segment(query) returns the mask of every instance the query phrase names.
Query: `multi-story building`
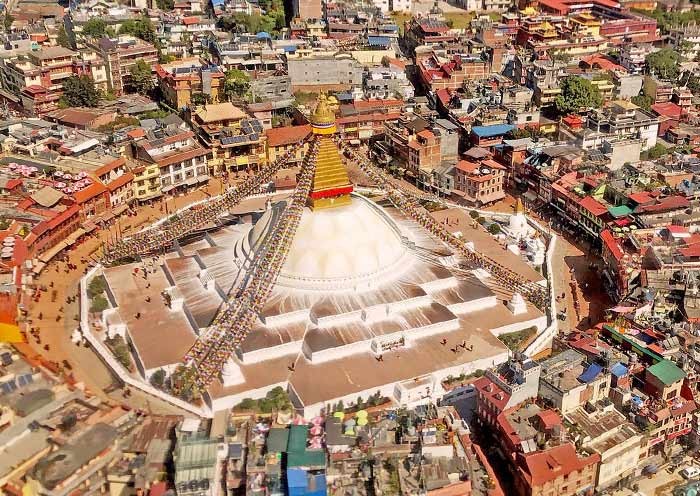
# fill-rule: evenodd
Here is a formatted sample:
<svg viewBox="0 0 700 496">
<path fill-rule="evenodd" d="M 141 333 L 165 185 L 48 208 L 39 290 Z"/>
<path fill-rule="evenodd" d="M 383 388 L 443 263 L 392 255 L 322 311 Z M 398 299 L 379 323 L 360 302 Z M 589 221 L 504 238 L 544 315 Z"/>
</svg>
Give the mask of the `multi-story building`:
<svg viewBox="0 0 700 496">
<path fill-rule="evenodd" d="M 628 71 L 633 74 L 642 74 L 646 66 L 646 57 L 651 53 L 653 48 L 651 44 L 639 43 L 625 43 L 620 48 L 620 64 Z"/>
<path fill-rule="evenodd" d="M 310 19 L 311 20 L 322 19 L 322 9 L 320 0 L 293 0 L 293 8 L 294 16 L 304 20 Z"/>
<path fill-rule="evenodd" d="M 303 126 L 292 126 L 273 128 L 265 131 L 266 139 L 266 158 L 268 163 L 273 163 L 281 156 L 300 143 L 307 137 L 311 130 L 308 124 Z M 291 165 L 300 165 L 308 149 L 308 143 L 303 146 L 299 147 L 295 153 L 286 161 Z"/>
<path fill-rule="evenodd" d="M 633 410 L 636 423 L 646 430 L 647 435 L 642 444 L 640 459 L 644 459 L 655 454 L 668 451 L 671 446 L 678 443 L 680 437 L 691 432 L 694 424 L 693 419 L 697 406 L 688 387 L 684 388 L 687 373 L 669 360 L 663 359 L 657 363 L 646 368 L 644 372 L 645 387 L 644 392 L 647 396 L 641 405 L 637 405 Z"/>
<path fill-rule="evenodd" d="M 465 82 L 471 80 L 478 80 L 485 79 L 491 72 L 491 66 L 490 62 L 479 55 L 454 54 L 450 60 L 444 63 L 436 54 L 431 54 L 417 61 L 417 64 L 422 84 L 428 89 L 432 91 L 436 91 L 440 89 L 457 89 L 462 88 Z"/>
<path fill-rule="evenodd" d="M 505 173 L 505 167 L 494 160 L 489 159 L 478 162 L 463 160 L 459 161 L 454 170 L 454 189 L 457 195 L 464 199 L 471 205 L 479 207 L 503 199 L 505 196 L 503 185 Z"/>
<path fill-rule="evenodd" d="M 322 56 L 320 57 L 308 57 L 288 60 L 288 72 L 292 82 L 293 90 L 306 88 L 349 89 L 362 86 L 364 70 L 363 66 L 353 58 L 345 57 L 341 58 L 330 56 Z"/>
<path fill-rule="evenodd" d="M 574 443 L 567 443 L 545 450 L 519 455 L 516 463 L 518 468 L 515 479 L 515 485 L 519 496 L 542 496 L 546 495 L 573 496 L 593 494 L 600 459 L 600 455 L 594 454 L 584 457 L 578 456 Z"/>
<path fill-rule="evenodd" d="M 588 409 L 581 407 L 567 414 L 566 418 L 572 426 L 570 433 L 578 437 L 583 448 L 599 455 L 600 459 L 596 481 L 596 486 L 599 491 L 628 478 L 633 477 L 638 467 L 642 440 L 642 434 L 630 421 L 611 404 Z"/>
<path fill-rule="evenodd" d="M 404 70 L 393 67 L 378 67 L 365 70 L 362 91 L 364 97 L 368 99 L 383 99 L 399 97 L 399 98 L 408 99 L 414 97 L 414 88 L 407 78 Z"/>
<path fill-rule="evenodd" d="M 5 90 L 21 98 L 23 106 L 29 111 L 39 115 L 49 112 L 58 108 L 58 101 L 63 93 L 63 82 L 69 77 L 83 73 L 83 68 L 90 75 L 89 65 L 82 66 L 79 62 L 79 54 L 60 46 L 43 48 L 5 61 L 2 67 L 2 83 Z"/>
<path fill-rule="evenodd" d="M 607 107 L 601 111 L 591 113 L 588 118 L 588 126 L 576 133 L 576 141 L 584 149 L 600 148 L 605 140 L 612 138 L 637 139 L 641 140 L 641 150 L 646 150 L 655 146 L 657 141 L 659 122 L 658 116 L 643 110 L 630 102 L 619 100 L 613 102 Z"/>
<path fill-rule="evenodd" d="M 193 57 L 166 64 L 156 64 L 155 69 L 159 87 L 166 102 L 173 108 L 182 109 L 190 105 L 193 95 L 200 95 L 210 102 L 218 102 L 223 95 L 224 74 L 218 66 L 209 64 L 198 58 Z"/>
<path fill-rule="evenodd" d="M 208 181 L 209 177 L 207 167 L 207 150 L 198 143 L 193 132 L 188 130 L 183 130 L 177 126 L 163 126 L 154 130 L 150 130 L 134 142 L 134 156 L 137 161 L 137 166 L 143 167 L 135 179 L 137 192 L 136 196 L 140 201 L 157 196 L 157 190 L 154 186 L 148 170 L 151 164 L 157 165 L 159 169 L 160 192 L 164 193 L 181 191 L 188 188 L 200 185 Z"/>
<path fill-rule="evenodd" d="M 132 36 L 122 36 L 115 38 L 103 38 L 87 44 L 99 52 L 106 64 L 109 88 L 116 94 L 120 95 L 124 92 L 124 88 L 129 84 L 132 69 L 138 61 L 142 60 L 152 68 L 158 61 L 158 50 L 151 44 Z"/>
<path fill-rule="evenodd" d="M 564 415 L 576 409 L 587 401 L 593 403 L 608 397 L 611 381 L 611 374 L 603 370 L 601 366 L 595 363 L 589 364 L 585 362 L 585 356 L 573 350 L 568 350 L 540 363 L 541 369 L 539 396 L 549 401 Z"/>
<path fill-rule="evenodd" d="M 198 108 L 191 113 L 191 123 L 199 139 L 209 150 L 211 156 L 208 162 L 209 173 L 214 175 L 224 171 L 238 171 L 256 168 L 266 163 L 265 138 L 262 125 L 259 120 L 250 117 L 240 109 L 229 102 L 217 104 L 208 104 Z"/>
</svg>

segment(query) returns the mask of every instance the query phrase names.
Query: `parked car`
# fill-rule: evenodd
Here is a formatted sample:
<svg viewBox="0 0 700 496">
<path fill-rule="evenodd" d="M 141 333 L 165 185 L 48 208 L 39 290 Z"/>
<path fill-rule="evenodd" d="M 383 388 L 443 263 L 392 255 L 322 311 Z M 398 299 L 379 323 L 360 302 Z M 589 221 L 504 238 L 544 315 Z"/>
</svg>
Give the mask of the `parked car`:
<svg viewBox="0 0 700 496">
<path fill-rule="evenodd" d="M 700 467 L 696 466 L 689 466 L 680 471 L 680 475 L 686 479 L 690 479 L 697 478 L 700 474 Z"/>
</svg>

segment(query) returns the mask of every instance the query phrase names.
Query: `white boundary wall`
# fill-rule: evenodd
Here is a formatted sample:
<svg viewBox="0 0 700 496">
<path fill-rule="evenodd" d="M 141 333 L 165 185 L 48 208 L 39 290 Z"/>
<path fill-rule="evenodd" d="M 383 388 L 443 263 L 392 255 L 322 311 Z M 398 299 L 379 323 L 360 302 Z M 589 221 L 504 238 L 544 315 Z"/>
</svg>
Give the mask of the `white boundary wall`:
<svg viewBox="0 0 700 496">
<path fill-rule="evenodd" d="M 80 281 L 80 326 L 83 337 L 89 342 L 91 346 L 104 362 L 120 380 L 130 387 L 140 390 L 147 394 L 154 396 L 170 404 L 200 417 L 212 418 L 213 414 L 211 410 L 207 408 L 199 408 L 189 403 L 168 394 L 154 387 L 150 384 L 142 380 L 132 377 L 116 359 L 111 352 L 101 341 L 98 337 L 93 334 L 90 328 L 88 315 L 89 303 L 87 295 L 87 281 L 94 276 L 101 270 L 101 266 L 96 266 L 89 271 Z"/>
</svg>

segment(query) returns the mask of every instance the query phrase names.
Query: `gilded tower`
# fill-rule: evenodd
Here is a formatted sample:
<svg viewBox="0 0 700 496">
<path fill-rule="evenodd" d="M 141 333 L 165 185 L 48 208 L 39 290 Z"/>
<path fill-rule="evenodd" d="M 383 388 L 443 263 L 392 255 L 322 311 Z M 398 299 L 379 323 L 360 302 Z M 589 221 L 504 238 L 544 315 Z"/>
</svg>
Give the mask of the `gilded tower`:
<svg viewBox="0 0 700 496">
<path fill-rule="evenodd" d="M 309 198 L 310 206 L 314 210 L 341 206 L 351 204 L 350 194 L 353 190 L 336 144 L 333 139 L 333 135 L 337 132 L 335 121 L 335 113 L 326 95 L 321 93 L 316 107 L 310 118 L 313 133 L 320 139 L 318 154 L 316 158 L 316 169 Z"/>
</svg>

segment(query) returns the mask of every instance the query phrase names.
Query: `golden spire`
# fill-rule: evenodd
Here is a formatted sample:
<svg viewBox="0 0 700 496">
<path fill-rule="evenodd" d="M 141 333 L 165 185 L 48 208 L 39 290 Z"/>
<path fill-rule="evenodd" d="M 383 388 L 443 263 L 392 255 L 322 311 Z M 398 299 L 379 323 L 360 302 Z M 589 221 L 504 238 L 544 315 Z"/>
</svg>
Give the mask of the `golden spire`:
<svg viewBox="0 0 700 496">
<path fill-rule="evenodd" d="M 521 198 L 519 198 L 517 199 L 516 208 L 516 214 L 523 214 L 526 212 L 525 211 Z"/>
<path fill-rule="evenodd" d="M 320 141 L 316 161 L 316 170 L 314 175 L 312 188 L 309 198 L 311 209 L 321 209 L 347 205 L 351 203 L 350 193 L 353 189 L 341 159 L 338 148 L 332 137 L 336 132 L 335 115 L 332 104 L 325 93 L 321 93 L 314 111 L 310 117 L 313 133 L 317 135 Z"/>
<path fill-rule="evenodd" d="M 312 125 L 317 126 L 324 127 L 330 124 L 335 125 L 335 113 L 331 106 L 328 98 L 326 94 L 321 92 L 316 107 L 310 119 Z"/>
</svg>

